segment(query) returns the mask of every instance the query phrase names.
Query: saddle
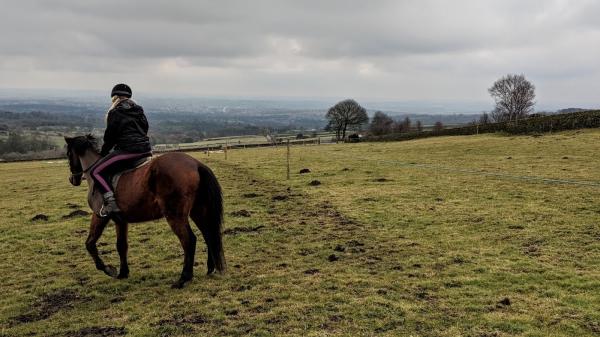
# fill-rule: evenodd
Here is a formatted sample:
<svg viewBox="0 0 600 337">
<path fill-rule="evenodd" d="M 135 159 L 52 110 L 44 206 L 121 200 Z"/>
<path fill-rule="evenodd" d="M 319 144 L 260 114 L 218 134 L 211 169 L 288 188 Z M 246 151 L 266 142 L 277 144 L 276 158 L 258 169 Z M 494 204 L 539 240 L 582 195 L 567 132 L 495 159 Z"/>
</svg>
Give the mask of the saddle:
<svg viewBox="0 0 600 337">
<path fill-rule="evenodd" d="M 131 162 L 128 168 L 127 168 L 108 177 L 108 181 L 111 185 L 115 194 L 118 201 L 118 196 L 116 192 L 119 181 L 122 175 L 136 170 L 146 165 L 151 162 L 153 158 L 152 156 L 147 156 L 149 157 L 144 157 Z M 98 216 L 103 204 L 103 200 L 102 193 L 94 186 L 88 193 L 88 204 L 95 214 Z M 87 183 L 93 183 L 93 180 Z"/>
</svg>

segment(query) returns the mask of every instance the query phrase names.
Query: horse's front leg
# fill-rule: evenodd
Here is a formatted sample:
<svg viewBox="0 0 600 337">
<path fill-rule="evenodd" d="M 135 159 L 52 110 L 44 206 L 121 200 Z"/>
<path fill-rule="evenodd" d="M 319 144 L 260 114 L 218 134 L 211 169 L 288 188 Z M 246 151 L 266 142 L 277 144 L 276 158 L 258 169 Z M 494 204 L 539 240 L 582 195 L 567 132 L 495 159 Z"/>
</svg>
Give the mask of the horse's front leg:
<svg viewBox="0 0 600 337">
<path fill-rule="evenodd" d="M 93 259 L 97 269 L 102 271 L 106 274 L 112 277 L 116 277 L 117 273 L 115 268 L 109 265 L 105 265 L 101 258 L 99 256 L 96 244 L 98 240 L 102 234 L 105 228 L 109 221 L 109 218 L 102 218 L 93 213 L 89 233 L 86 243 L 86 247 L 89 253 Z"/>
<path fill-rule="evenodd" d="M 116 230 L 117 238 L 116 247 L 119 254 L 120 260 L 120 270 L 117 278 L 121 279 L 128 278 L 129 274 L 128 262 L 127 258 L 128 248 L 128 223 L 124 221 L 116 221 Z"/>
</svg>

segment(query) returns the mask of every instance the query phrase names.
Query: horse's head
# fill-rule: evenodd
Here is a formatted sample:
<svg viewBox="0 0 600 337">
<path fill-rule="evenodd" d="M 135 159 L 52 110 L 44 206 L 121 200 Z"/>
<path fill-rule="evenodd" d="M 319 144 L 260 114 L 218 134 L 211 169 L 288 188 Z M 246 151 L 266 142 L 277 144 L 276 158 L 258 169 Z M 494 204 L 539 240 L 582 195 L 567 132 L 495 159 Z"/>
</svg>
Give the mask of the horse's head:
<svg viewBox="0 0 600 337">
<path fill-rule="evenodd" d="M 80 186 L 84 172 L 80 158 L 84 156 L 89 149 L 97 153 L 96 138 L 89 134 L 84 136 L 70 137 L 64 137 L 67 147 L 67 156 L 71 173 L 69 180 L 70 183 L 75 186 Z"/>
</svg>

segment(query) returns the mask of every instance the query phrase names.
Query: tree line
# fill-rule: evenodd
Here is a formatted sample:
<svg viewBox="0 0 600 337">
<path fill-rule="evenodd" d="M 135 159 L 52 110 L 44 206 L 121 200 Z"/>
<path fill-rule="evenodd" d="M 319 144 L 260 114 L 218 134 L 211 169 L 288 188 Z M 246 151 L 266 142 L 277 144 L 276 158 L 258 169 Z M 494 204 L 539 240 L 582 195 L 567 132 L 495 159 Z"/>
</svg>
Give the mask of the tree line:
<svg viewBox="0 0 600 337">
<path fill-rule="evenodd" d="M 11 153 L 25 154 L 31 152 L 37 152 L 55 149 L 57 146 L 50 141 L 47 137 L 42 137 L 34 135 L 27 135 L 21 132 L 9 132 L 7 139 L 0 139 L 0 155 Z"/>
<path fill-rule="evenodd" d="M 328 123 L 325 129 L 328 131 L 335 131 L 337 140 L 347 140 L 347 134 L 349 130 L 358 131 L 362 130 L 362 127 L 366 126 L 370 134 L 377 136 L 393 133 L 422 132 L 424 128 L 422 123 L 419 119 L 413 124 L 409 117 L 399 120 L 395 120 L 383 112 L 377 111 L 370 120 L 364 107 L 351 98 L 340 102 L 329 109 L 326 115 Z M 445 128 L 439 120 L 433 127 L 434 130 L 439 130 Z"/>
<path fill-rule="evenodd" d="M 370 121 L 365 108 L 352 99 L 347 99 L 337 103 L 329 109 L 325 116 L 328 122 L 326 130 L 336 132 L 336 140 L 346 140 L 348 131 L 353 130 L 361 131 L 363 126 L 368 125 L 369 134 L 373 136 L 381 136 L 389 134 L 399 134 L 413 132 L 419 133 L 423 131 L 423 124 L 417 120 L 415 124 L 407 117 L 400 121 L 396 121 L 386 114 L 380 111 L 375 112 Z M 535 102 L 535 86 L 522 75 L 508 74 L 495 81 L 488 91 L 495 103 L 494 109 L 489 113 L 484 113 L 473 124 L 487 124 L 492 122 L 511 122 L 518 123 L 518 121 L 528 117 L 534 110 Z M 439 133 L 445 126 L 439 121 L 432 126 L 433 133 Z"/>
</svg>

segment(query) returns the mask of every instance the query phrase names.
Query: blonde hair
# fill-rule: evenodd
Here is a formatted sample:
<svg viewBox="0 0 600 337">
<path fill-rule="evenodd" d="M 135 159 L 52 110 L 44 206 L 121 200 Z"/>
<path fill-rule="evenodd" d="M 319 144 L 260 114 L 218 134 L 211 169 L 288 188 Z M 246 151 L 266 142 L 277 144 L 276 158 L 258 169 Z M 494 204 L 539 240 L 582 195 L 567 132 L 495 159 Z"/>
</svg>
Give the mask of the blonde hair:
<svg viewBox="0 0 600 337">
<path fill-rule="evenodd" d="M 115 108 L 118 104 L 125 100 L 131 100 L 131 98 L 125 96 L 121 96 L 115 95 L 111 97 L 111 105 L 107 111 L 105 117 L 105 121 L 107 121 L 109 112 Z"/>
</svg>

